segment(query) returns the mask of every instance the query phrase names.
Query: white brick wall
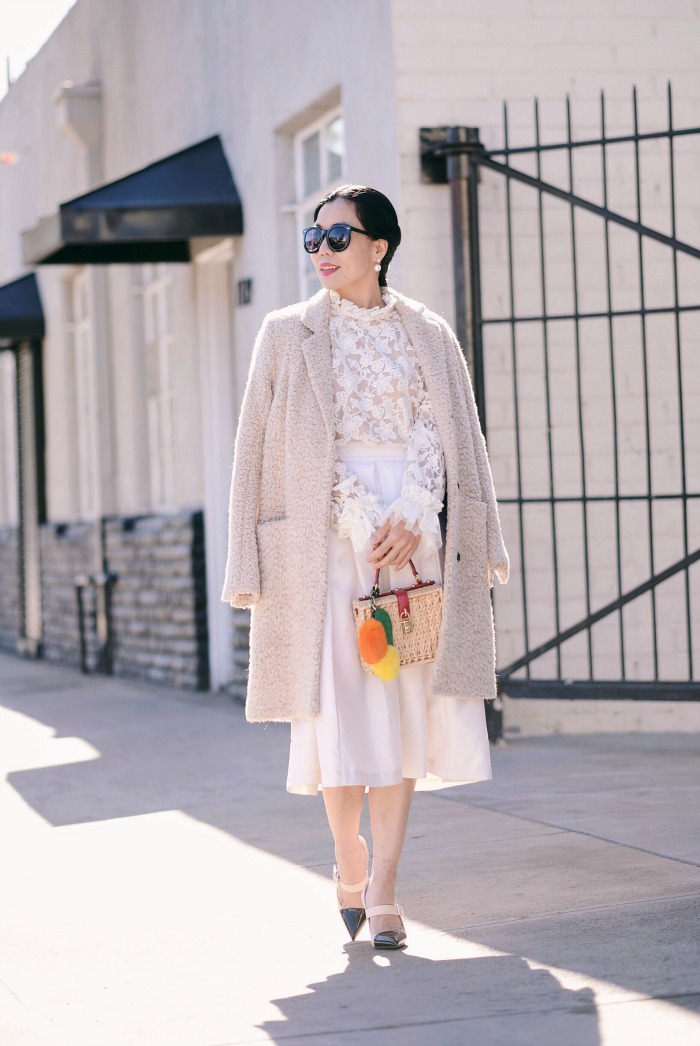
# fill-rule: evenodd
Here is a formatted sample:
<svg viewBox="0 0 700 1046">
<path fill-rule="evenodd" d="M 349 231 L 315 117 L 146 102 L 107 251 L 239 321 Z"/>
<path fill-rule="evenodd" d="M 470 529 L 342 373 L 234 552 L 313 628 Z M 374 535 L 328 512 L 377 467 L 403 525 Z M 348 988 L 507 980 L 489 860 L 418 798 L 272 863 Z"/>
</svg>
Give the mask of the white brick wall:
<svg viewBox="0 0 700 1046">
<path fill-rule="evenodd" d="M 450 259 L 449 189 L 420 183 L 418 127 L 456 124 L 479 127 L 486 149 L 503 146 L 502 104 L 509 102 L 509 145 L 534 145 L 533 97 L 538 96 L 541 142 L 564 141 L 567 127 L 565 96 L 570 94 L 573 138 L 600 137 L 600 91 L 606 90 L 606 134 L 630 134 L 633 129 L 632 86 L 637 86 L 639 130 L 650 131 L 667 127 L 666 81 L 673 81 L 675 127 L 700 125 L 700 3 L 695 0 L 560 0 L 494 0 L 486 6 L 473 0 L 393 0 L 394 46 L 402 200 L 404 288 L 454 320 Z M 590 496 L 614 493 L 612 402 L 607 319 L 581 320 L 579 335 L 586 485 Z M 674 319 L 666 314 L 646 321 L 653 493 L 677 493 L 680 487 L 679 427 Z M 620 491 L 631 495 L 646 491 L 647 463 L 640 319 L 633 317 L 614 320 Z M 579 496 L 582 484 L 574 322 L 548 323 L 554 488 L 556 496 Z M 549 479 L 542 323 L 516 325 L 521 484 L 525 497 L 549 496 Z M 487 326 L 485 344 L 489 452 L 500 499 L 517 496 L 513 359 L 510 325 Z M 487 318 L 510 315 L 505 181 L 498 175 L 483 170 L 480 185 L 483 312 Z M 548 504 L 525 506 L 523 519 L 530 646 L 545 641 L 555 632 L 553 555 Z M 511 182 L 515 315 L 538 315 L 542 310 L 537 193 Z M 556 507 L 561 628 L 573 624 L 586 613 L 582 508 L 577 504 Z M 544 200 L 546 302 L 548 314 L 574 310 L 570 207 L 551 197 Z M 524 651 L 519 514 L 515 505 L 503 505 L 501 515 L 514 572 L 507 589 L 495 591 L 499 662 L 505 665 Z M 578 303 L 581 312 L 607 309 L 604 224 L 597 216 L 577 209 L 575 220 Z M 609 502 L 588 505 L 590 605 L 594 610 L 618 595 L 614 504 Z M 700 324 L 697 314 L 682 316 L 685 425 L 688 489 L 700 490 L 699 359 Z M 661 141 L 640 144 L 642 222 L 664 233 L 671 233 L 668 143 Z M 677 577 L 656 592 L 660 672 L 673 679 L 683 675 L 684 581 Z M 675 141 L 677 236 L 700 245 L 700 208 L 696 188 L 700 174 L 700 139 Z M 638 236 L 622 227 L 609 227 L 613 308 L 638 308 L 641 300 Z M 636 501 L 621 504 L 623 589 L 636 585 L 650 576 L 647 504 Z M 624 609 L 627 677 L 648 678 L 652 670 L 651 599 L 647 596 Z M 637 215 L 633 144 L 607 148 L 608 206 L 634 221 Z M 669 248 L 644 241 L 645 306 L 664 307 L 673 303 L 673 268 Z M 661 501 L 654 506 L 654 569 L 661 570 L 683 554 L 679 503 Z M 616 678 L 620 665 L 618 617 L 614 615 L 593 629 L 594 676 Z M 573 192 L 602 205 L 601 149 L 574 150 Z M 700 261 L 678 259 L 680 301 L 700 304 Z M 580 635 L 562 647 L 563 675 L 587 675 L 587 639 Z M 542 179 L 568 190 L 570 186 L 567 153 L 551 152 L 541 156 Z M 536 677 L 556 676 L 556 656 L 550 653 L 532 668 Z M 691 511 L 690 548 L 700 544 L 699 511 Z M 534 155 L 510 161 L 528 174 L 538 173 Z M 700 641 L 700 601 L 693 604 L 696 646 Z"/>
</svg>

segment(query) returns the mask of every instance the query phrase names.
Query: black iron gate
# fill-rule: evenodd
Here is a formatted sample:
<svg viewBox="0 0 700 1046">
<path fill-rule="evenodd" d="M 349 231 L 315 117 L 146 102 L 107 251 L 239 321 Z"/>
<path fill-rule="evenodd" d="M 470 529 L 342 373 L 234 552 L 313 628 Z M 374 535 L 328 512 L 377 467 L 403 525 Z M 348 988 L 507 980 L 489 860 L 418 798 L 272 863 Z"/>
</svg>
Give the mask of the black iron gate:
<svg viewBox="0 0 700 1046">
<path fill-rule="evenodd" d="M 640 131 L 636 90 L 633 94 L 629 134 L 607 134 L 605 97 L 601 94 L 599 135 L 574 139 L 568 98 L 564 140 L 542 143 L 538 103 L 534 107 L 534 145 L 510 146 L 508 112 L 504 106 L 503 149 L 485 150 L 474 127 L 429 128 L 421 131 L 422 170 L 426 180 L 451 183 L 457 324 L 474 379 L 475 393 L 495 472 L 504 529 L 513 567 L 509 587 L 494 596 L 500 653 L 506 647 L 506 663 L 499 668 L 499 688 L 510 696 L 699 700 L 700 620 L 700 567 L 700 513 L 700 247 L 700 212 L 696 206 L 700 127 L 675 129 L 670 84 L 664 130 Z"/>
</svg>

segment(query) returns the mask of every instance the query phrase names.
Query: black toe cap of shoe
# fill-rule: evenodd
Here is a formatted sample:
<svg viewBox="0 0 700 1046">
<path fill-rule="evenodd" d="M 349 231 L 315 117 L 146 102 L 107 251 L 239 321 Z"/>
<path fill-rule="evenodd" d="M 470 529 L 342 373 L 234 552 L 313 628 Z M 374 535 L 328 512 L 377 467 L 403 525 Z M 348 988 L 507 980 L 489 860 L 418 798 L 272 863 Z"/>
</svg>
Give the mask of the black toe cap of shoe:
<svg viewBox="0 0 700 1046">
<path fill-rule="evenodd" d="M 358 931 L 366 918 L 365 909 L 361 908 L 346 908 L 341 910 L 341 916 L 348 932 L 352 940 L 354 940 Z"/>
<path fill-rule="evenodd" d="M 387 949 L 397 949 L 403 946 L 406 938 L 406 933 L 402 930 L 399 929 L 380 932 L 374 936 L 373 941 L 375 947 Z"/>
</svg>

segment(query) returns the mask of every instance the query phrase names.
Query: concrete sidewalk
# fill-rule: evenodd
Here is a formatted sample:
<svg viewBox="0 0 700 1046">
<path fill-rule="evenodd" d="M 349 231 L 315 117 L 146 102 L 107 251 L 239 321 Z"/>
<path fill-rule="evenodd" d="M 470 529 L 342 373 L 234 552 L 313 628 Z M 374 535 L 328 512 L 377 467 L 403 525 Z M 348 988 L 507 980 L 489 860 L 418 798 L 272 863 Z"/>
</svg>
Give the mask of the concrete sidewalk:
<svg viewBox="0 0 700 1046">
<path fill-rule="evenodd" d="M 285 791 L 288 725 L 246 725 L 241 707 L 220 696 L 188 694 L 96 677 L 0 654 L 0 737 L 7 782 L 2 791 L 0 1039 L 1 1046 L 221 1046 L 242 1043 L 522 1046 L 696 1046 L 700 1041 L 700 739 L 690 735 L 607 735 L 511 741 L 493 751 L 494 782 L 415 796 L 397 894 L 406 911 L 409 948 L 399 955 L 372 950 L 365 928 L 354 944 L 345 938 L 330 879 L 332 847 L 321 798 L 290 796 Z"/>
</svg>

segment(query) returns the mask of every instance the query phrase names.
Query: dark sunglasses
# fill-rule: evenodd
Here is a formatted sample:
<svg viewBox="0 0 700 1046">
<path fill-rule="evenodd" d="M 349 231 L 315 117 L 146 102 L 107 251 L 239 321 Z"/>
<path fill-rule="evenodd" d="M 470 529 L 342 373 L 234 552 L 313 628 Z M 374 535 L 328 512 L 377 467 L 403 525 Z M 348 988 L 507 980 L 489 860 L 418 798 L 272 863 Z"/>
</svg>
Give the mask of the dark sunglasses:
<svg viewBox="0 0 700 1046">
<path fill-rule="evenodd" d="M 351 238 L 351 233 L 355 232 L 370 236 L 367 231 L 344 223 L 335 223 L 329 229 L 325 230 L 316 225 L 303 229 L 303 248 L 310 254 L 318 252 L 325 237 L 331 252 L 341 252 L 348 248 Z"/>
</svg>

